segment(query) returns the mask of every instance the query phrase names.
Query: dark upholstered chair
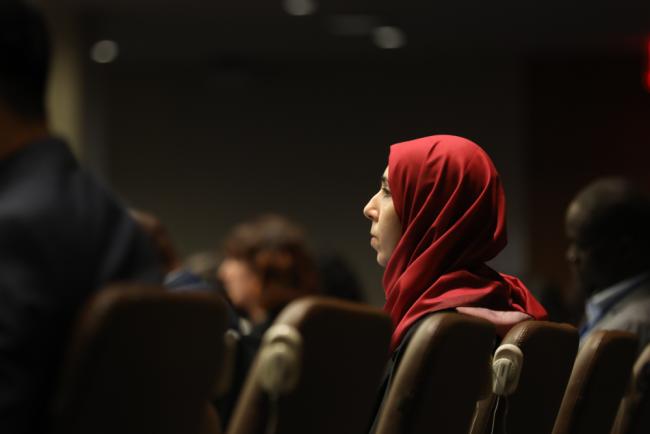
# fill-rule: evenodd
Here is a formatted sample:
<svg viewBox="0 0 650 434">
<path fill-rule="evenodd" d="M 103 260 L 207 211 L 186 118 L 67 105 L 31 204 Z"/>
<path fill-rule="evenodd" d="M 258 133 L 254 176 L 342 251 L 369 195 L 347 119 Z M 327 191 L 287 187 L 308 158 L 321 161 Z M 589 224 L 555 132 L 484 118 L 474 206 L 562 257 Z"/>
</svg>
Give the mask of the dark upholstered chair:
<svg viewBox="0 0 650 434">
<path fill-rule="evenodd" d="M 212 403 L 206 403 L 205 408 L 204 415 L 199 432 L 199 434 L 222 434 L 222 424 L 221 420 Z"/>
<path fill-rule="evenodd" d="M 552 434 L 609 434 L 612 427 L 618 407 L 630 377 L 638 346 L 638 339 L 634 334 L 620 331 L 602 331 L 593 332 L 582 345 L 576 359 Z"/>
<path fill-rule="evenodd" d="M 512 344 L 519 348 L 523 354 L 523 363 L 517 388 L 510 396 L 497 398 L 494 394 L 478 404 L 470 434 L 487 434 L 494 428 L 494 432 L 513 434 L 549 434 L 552 430 L 572 368 L 578 347 L 578 331 L 570 325 L 543 321 L 525 321 L 512 328 L 503 339 L 502 344 Z"/>
<path fill-rule="evenodd" d="M 628 390 L 621 403 L 613 430 L 611 434 L 645 434 L 650 433 L 650 345 L 647 345 L 636 361 L 632 370 L 632 375 Z"/>
<path fill-rule="evenodd" d="M 379 384 L 388 356 L 392 322 L 381 310 L 353 303 L 318 297 L 311 297 L 295 301 L 285 308 L 264 336 L 262 345 L 252 366 L 227 430 L 227 434 L 256 434 L 272 432 L 284 434 L 300 434 L 363 433 L 368 427 Z"/>
<path fill-rule="evenodd" d="M 490 389 L 491 370 L 490 361 L 495 342 L 495 329 L 492 324 L 484 320 L 456 313 L 440 313 L 429 316 L 422 322 L 408 344 L 394 377 L 379 417 L 376 434 L 420 434 L 436 432 L 450 434 L 467 434 L 477 401 L 486 397 Z"/>
<path fill-rule="evenodd" d="M 114 287 L 100 292 L 87 304 L 74 331 L 54 405 L 53 432 L 63 434 L 198 434 L 207 422 L 206 406 L 214 390 L 221 364 L 226 317 L 224 302 L 215 296 L 204 294 L 172 294 L 164 292 L 162 288 L 126 287 Z"/>
</svg>

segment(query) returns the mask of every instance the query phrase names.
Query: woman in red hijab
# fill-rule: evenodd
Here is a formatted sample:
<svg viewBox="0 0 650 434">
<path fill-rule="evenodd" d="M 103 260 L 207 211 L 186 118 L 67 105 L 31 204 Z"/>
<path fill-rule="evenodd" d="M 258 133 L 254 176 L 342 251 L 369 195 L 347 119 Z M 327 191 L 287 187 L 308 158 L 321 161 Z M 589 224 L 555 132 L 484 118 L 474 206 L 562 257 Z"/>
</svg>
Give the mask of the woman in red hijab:
<svg viewBox="0 0 650 434">
<path fill-rule="evenodd" d="M 474 143 L 461 137 L 438 135 L 392 145 L 387 166 L 383 174 L 380 191 L 372 197 L 364 209 L 364 215 L 371 220 L 371 245 L 376 250 L 378 263 L 385 268 L 383 282 L 386 298 L 385 309 L 392 319 L 395 327 L 391 344 L 393 352 L 379 393 L 378 410 L 410 337 L 417 328 L 417 323 L 430 313 L 452 309 L 492 321 L 501 336 L 517 323 L 524 320 L 546 318 L 546 312 L 517 278 L 496 272 L 484 264 L 499 253 L 507 244 L 505 218 L 506 212 L 504 192 L 497 171 L 487 154 Z M 376 419 L 370 431 L 375 431 Z"/>
<path fill-rule="evenodd" d="M 530 318 L 541 319 L 546 317 L 546 312 L 518 278 L 495 272 L 485 264 L 499 253 L 507 243 L 505 218 L 506 212 L 505 197 L 499 176 L 490 158 L 479 146 L 464 138 L 445 135 L 437 135 L 397 144 L 391 147 L 388 166 L 383 174 L 381 190 L 372 197 L 364 209 L 364 215 L 371 220 L 371 244 L 377 252 L 377 260 L 385 269 L 383 280 L 386 298 L 385 310 L 391 315 L 395 328 L 392 340 L 392 349 L 396 349 L 413 325 L 429 313 L 452 309 L 491 320 L 497 327 L 497 332 L 502 335 L 517 322 Z"/>
</svg>

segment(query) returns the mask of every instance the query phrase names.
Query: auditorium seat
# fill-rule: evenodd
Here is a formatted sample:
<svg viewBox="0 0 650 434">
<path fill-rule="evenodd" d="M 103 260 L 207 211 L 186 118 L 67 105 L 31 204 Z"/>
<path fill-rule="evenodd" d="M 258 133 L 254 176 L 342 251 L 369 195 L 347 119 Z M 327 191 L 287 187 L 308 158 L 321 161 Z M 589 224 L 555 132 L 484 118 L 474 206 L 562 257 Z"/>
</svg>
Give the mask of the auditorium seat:
<svg viewBox="0 0 650 434">
<path fill-rule="evenodd" d="M 635 334 L 626 332 L 601 330 L 591 334 L 582 345 L 576 359 L 552 434 L 606 434 L 610 433 L 618 407 L 628 382 L 638 347 L 638 340 Z"/>
<path fill-rule="evenodd" d="M 470 434 L 484 434 L 492 432 L 512 434 L 549 434 L 552 430 L 572 368 L 578 347 L 578 331 L 570 325 L 543 321 L 525 321 L 513 327 L 503 339 L 502 344 L 509 344 L 518 347 L 523 355 L 523 361 L 517 387 L 509 396 L 497 396 L 493 394 L 478 404 Z"/>
<path fill-rule="evenodd" d="M 198 434 L 206 431 L 206 406 L 215 388 L 223 354 L 223 338 L 226 325 L 226 312 L 224 302 L 215 296 L 205 294 L 167 293 L 162 288 L 131 286 L 109 288 L 98 293 L 85 307 L 74 330 L 53 407 L 53 432 L 61 434 L 142 434 L 146 433 L 167 434 Z"/>
<path fill-rule="evenodd" d="M 626 394 L 621 403 L 613 430 L 611 434 L 645 434 L 650 433 L 650 345 L 647 345 L 636 361 L 632 370 L 631 380 Z"/>
<path fill-rule="evenodd" d="M 310 297 L 295 301 L 286 307 L 263 337 L 263 342 L 250 371 L 227 430 L 227 434 L 258 434 L 267 433 L 300 434 L 363 433 L 367 430 L 380 379 L 388 357 L 392 322 L 381 310 L 358 304 L 320 297 Z"/>
<path fill-rule="evenodd" d="M 198 434 L 222 434 L 222 423 L 220 418 L 213 404 L 211 403 L 205 403 L 205 409 L 203 419 L 201 423 L 201 427 Z"/>
<path fill-rule="evenodd" d="M 420 434 L 436 432 L 450 434 L 467 434 L 477 401 L 487 396 L 491 377 L 490 361 L 495 342 L 495 327 L 485 320 L 456 313 L 438 313 L 430 316 L 423 321 L 409 342 L 396 372 L 380 413 L 377 425 L 376 434 Z"/>
</svg>

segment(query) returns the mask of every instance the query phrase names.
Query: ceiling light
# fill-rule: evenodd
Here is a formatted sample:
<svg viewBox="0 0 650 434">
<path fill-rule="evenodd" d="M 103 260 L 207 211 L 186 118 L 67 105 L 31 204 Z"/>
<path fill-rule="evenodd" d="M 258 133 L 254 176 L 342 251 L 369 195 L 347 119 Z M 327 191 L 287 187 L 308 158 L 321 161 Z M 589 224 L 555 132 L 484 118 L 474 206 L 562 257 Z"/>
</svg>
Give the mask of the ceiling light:
<svg viewBox="0 0 650 434">
<path fill-rule="evenodd" d="M 91 50 L 91 56 L 92 60 L 98 63 L 103 64 L 114 62 L 117 58 L 119 54 L 119 48 L 118 44 L 114 41 L 108 40 L 102 40 L 94 44 Z"/>
<path fill-rule="evenodd" d="M 403 47 L 406 43 L 406 36 L 402 30 L 396 27 L 390 26 L 381 26 L 374 29 L 372 33 L 372 38 L 374 42 L 379 48 L 386 49 L 397 49 Z"/>
<path fill-rule="evenodd" d="M 316 0 L 283 0 L 283 6 L 286 12 L 291 15 L 296 16 L 304 16 L 313 14 L 317 8 L 317 4 Z"/>
</svg>

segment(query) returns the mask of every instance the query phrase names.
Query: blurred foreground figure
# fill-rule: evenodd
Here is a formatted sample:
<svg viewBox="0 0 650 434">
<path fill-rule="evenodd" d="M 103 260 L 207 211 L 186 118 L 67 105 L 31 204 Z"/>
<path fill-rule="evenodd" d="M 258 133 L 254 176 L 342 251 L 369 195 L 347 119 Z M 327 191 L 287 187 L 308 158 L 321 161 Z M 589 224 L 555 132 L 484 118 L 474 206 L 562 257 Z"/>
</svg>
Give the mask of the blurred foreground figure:
<svg viewBox="0 0 650 434">
<path fill-rule="evenodd" d="M 136 280 L 158 284 L 162 276 L 158 261 L 148 240 L 116 200 L 81 169 L 63 141 L 51 137 L 47 128 L 44 99 L 49 63 L 49 40 L 42 16 L 19 0 L 3 0 L 0 4 L 0 429 L 3 434 L 47 434 L 49 419 L 48 409 L 67 335 L 79 309 L 92 293 L 112 281 Z"/>
<path fill-rule="evenodd" d="M 283 217 L 275 215 L 265 215 L 251 221 L 240 224 L 234 228 L 224 243 L 224 258 L 218 270 L 218 275 L 233 305 L 253 324 L 253 333 L 260 336 L 271 324 L 279 312 L 290 302 L 299 297 L 316 293 L 319 287 L 316 265 L 307 250 L 301 229 Z"/>
<path fill-rule="evenodd" d="M 639 334 L 641 349 L 650 341 L 650 200 L 626 180 L 618 178 L 604 178 L 591 183 L 576 196 L 568 207 L 566 217 L 566 233 L 570 244 L 567 253 L 567 259 L 572 268 L 578 288 L 587 298 L 585 310 L 585 321 L 581 329 L 581 343 L 595 330 L 622 330 Z"/>
</svg>

